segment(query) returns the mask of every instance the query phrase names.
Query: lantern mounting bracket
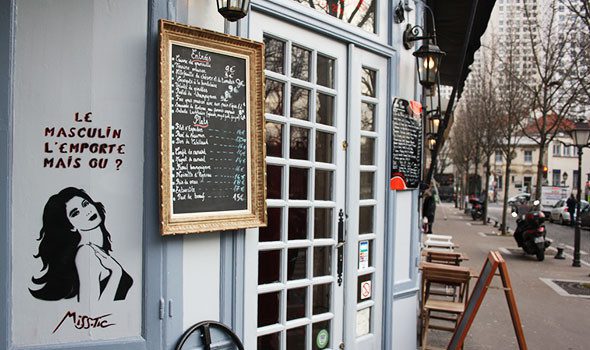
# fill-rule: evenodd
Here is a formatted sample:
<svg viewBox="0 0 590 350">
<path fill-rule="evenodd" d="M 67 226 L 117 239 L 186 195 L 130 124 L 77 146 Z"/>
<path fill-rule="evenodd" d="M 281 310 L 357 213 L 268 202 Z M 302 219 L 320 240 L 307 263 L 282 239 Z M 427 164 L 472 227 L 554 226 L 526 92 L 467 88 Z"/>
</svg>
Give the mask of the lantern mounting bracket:
<svg viewBox="0 0 590 350">
<path fill-rule="evenodd" d="M 408 24 L 405 29 L 403 33 L 403 45 L 405 49 L 411 49 L 412 45 L 412 42 L 420 40 L 434 40 L 436 36 L 432 35 L 425 35 L 424 36 L 425 32 L 424 28 L 419 25 L 414 25 Z"/>
</svg>

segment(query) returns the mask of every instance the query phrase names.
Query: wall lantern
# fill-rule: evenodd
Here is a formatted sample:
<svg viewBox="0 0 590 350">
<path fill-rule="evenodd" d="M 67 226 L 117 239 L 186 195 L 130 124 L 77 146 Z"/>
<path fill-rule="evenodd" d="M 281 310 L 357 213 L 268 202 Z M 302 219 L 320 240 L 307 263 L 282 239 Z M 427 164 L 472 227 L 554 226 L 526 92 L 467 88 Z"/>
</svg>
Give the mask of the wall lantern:
<svg viewBox="0 0 590 350">
<path fill-rule="evenodd" d="M 218 12 L 226 19 L 231 22 L 234 22 L 246 16 L 248 12 L 250 0 L 217 0 Z"/>
<path fill-rule="evenodd" d="M 411 43 L 420 40 L 424 40 L 424 43 L 413 54 L 416 58 L 416 62 L 420 84 L 426 88 L 430 88 L 437 83 L 440 64 L 443 57 L 446 53 L 440 49 L 436 43 L 436 31 L 434 28 L 434 21 L 433 24 L 433 35 L 420 35 L 420 33 L 424 33 L 424 29 L 420 25 L 412 26 L 408 24 L 403 34 L 403 44 L 406 49 L 410 49 L 412 47 Z"/>
<path fill-rule="evenodd" d="M 574 128 L 570 132 L 570 134 L 574 144 L 578 147 L 585 147 L 589 145 L 590 139 L 590 128 L 588 124 L 585 120 L 581 119 L 575 123 Z"/>
<path fill-rule="evenodd" d="M 434 151 L 436 147 L 436 136 L 434 135 L 429 135 L 427 138 L 427 146 L 430 151 Z"/>
<path fill-rule="evenodd" d="M 427 114 L 427 122 L 428 128 L 426 132 L 429 134 L 434 134 L 435 136 L 438 132 L 438 130 L 440 123 L 440 113 L 438 109 L 430 111 Z"/>
</svg>

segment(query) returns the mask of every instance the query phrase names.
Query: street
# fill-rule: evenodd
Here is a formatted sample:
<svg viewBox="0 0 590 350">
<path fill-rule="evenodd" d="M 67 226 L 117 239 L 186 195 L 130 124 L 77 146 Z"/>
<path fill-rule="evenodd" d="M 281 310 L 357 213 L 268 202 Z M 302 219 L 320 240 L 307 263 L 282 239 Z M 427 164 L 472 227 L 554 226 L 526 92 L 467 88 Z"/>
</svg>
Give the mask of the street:
<svg viewBox="0 0 590 350">
<path fill-rule="evenodd" d="M 574 226 L 561 225 L 554 223 L 550 223 L 549 220 L 545 220 L 545 225 L 547 232 L 547 237 L 552 240 L 552 247 L 554 248 L 548 251 L 549 254 L 556 251 L 552 250 L 562 244 L 567 258 L 573 259 L 574 243 Z M 590 252 L 590 230 L 584 227 L 581 231 L 581 260 L 582 264 L 586 263 L 586 266 L 590 266 L 590 255 L 587 253 Z M 489 203 L 488 216 L 491 218 L 496 218 L 501 220 L 502 205 L 499 201 L 498 203 Z M 508 208 L 508 215 L 507 224 L 510 229 L 514 230 L 516 226 L 516 220 L 510 216 L 510 208 Z"/>
<path fill-rule="evenodd" d="M 490 250 L 499 250 L 507 265 L 528 349 L 551 350 L 557 349 L 584 350 L 589 348 L 590 336 L 587 329 L 590 307 L 589 272 L 588 255 L 582 255 L 582 267 L 572 267 L 572 250 L 566 247 L 567 259 L 563 260 L 554 259 L 555 249 L 551 248 L 543 262 L 538 262 L 534 256 L 524 254 L 516 244 L 511 236 L 498 236 L 498 228 L 475 221 L 448 202 L 437 206 L 436 219 L 433 227 L 434 233 L 453 236 L 453 243 L 459 246 L 455 250 L 467 255 L 469 259 L 461 264 L 472 269 L 478 275 Z M 501 283 L 499 277 L 492 282 L 492 286 L 487 293 L 468 333 L 464 349 L 468 350 L 493 349 L 518 349 L 504 292 L 497 288 Z M 553 240 L 569 245 L 573 245 L 573 228 L 548 223 L 547 227 Z M 451 333 L 439 331 L 433 331 L 428 345 L 446 348 Z M 569 290 L 570 295 L 555 285 L 569 281 L 576 281 L 578 287 L 576 291 Z M 584 246 L 588 246 L 588 230 L 582 231 Z M 490 213 L 500 214 L 501 208 L 494 205 Z M 475 286 L 476 280 L 472 280 L 471 289 Z M 510 228 L 514 229 L 514 222 L 512 218 Z"/>
</svg>

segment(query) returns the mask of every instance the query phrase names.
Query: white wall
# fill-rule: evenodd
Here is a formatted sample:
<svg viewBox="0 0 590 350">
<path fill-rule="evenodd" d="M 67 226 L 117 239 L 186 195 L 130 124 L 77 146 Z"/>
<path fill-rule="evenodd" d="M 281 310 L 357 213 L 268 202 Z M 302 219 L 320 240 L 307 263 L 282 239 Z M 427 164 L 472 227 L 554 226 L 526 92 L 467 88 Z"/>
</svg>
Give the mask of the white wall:
<svg viewBox="0 0 590 350">
<path fill-rule="evenodd" d="M 52 344 L 67 342 L 140 336 L 142 323 L 143 142 L 147 22 L 147 0 L 133 0 L 118 2 L 99 0 L 67 1 L 46 1 L 18 0 L 16 6 L 14 113 L 12 166 L 13 170 L 11 215 L 12 219 L 12 288 L 13 342 L 17 345 Z M 109 262 L 115 259 L 134 281 L 123 300 L 107 299 L 106 294 L 89 296 L 78 292 L 78 297 L 56 300 L 47 300 L 31 296 L 29 289 L 37 290 L 44 285 L 31 283 L 31 278 L 44 275 L 41 261 L 32 256 L 38 252 L 44 207 L 51 196 L 70 186 L 84 189 L 93 200 L 102 203 L 106 210 L 105 225 L 111 236 L 112 246 Z M 98 288 L 98 281 L 109 275 L 96 256 L 79 256 L 76 243 L 66 244 L 62 242 L 48 250 L 55 255 L 64 256 L 62 248 L 66 248 L 81 261 L 76 266 L 76 274 L 80 279 L 80 292 L 84 287 Z M 92 139 L 84 136 L 70 137 L 45 135 L 46 127 L 63 128 L 100 128 L 104 133 L 109 128 L 121 130 L 121 138 Z M 58 150 L 62 143 L 73 144 L 87 142 L 123 145 L 124 153 L 94 154 Z M 99 316 L 111 326 L 77 330 L 83 316 L 94 318 Z M 92 168 L 91 158 L 102 158 L 105 168 Z M 44 159 L 53 159 L 54 166 L 44 165 Z M 64 167 L 58 167 L 58 158 L 64 159 Z M 93 114 L 86 120 L 81 119 L 88 111 Z M 50 216 L 47 221 L 55 224 L 56 216 Z M 78 229 L 84 240 L 89 234 Z M 69 157 L 78 160 L 68 166 Z M 75 119 L 75 112 L 80 112 L 80 118 Z M 102 241 L 100 232 L 97 241 Z"/>
<path fill-rule="evenodd" d="M 392 313 L 393 315 L 393 328 L 392 332 L 393 346 L 393 350 L 401 350 L 416 349 L 417 327 L 418 301 L 417 296 L 413 296 L 394 300 Z"/>
<path fill-rule="evenodd" d="M 220 232 L 204 234 L 190 234 L 185 236 L 183 242 L 183 328 L 185 329 L 198 322 L 205 320 L 219 320 L 220 316 L 220 243 Z M 224 18 L 218 13 L 216 2 L 207 0 L 187 0 L 187 24 L 223 33 L 224 29 Z"/>
</svg>

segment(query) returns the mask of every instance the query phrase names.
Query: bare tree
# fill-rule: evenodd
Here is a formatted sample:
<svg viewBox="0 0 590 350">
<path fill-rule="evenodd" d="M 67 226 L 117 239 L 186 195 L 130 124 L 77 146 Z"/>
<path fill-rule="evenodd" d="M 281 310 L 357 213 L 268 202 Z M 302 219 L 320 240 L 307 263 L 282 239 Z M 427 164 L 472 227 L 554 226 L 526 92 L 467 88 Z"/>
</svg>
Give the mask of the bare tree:
<svg viewBox="0 0 590 350">
<path fill-rule="evenodd" d="M 525 80 L 525 74 L 521 65 L 516 62 L 517 51 L 520 46 L 512 28 L 508 28 L 507 32 L 495 46 L 499 48 L 496 52 L 498 56 L 499 64 L 495 76 L 497 83 L 497 111 L 499 119 L 498 125 L 499 141 L 498 148 L 502 153 L 504 160 L 504 190 L 502 216 L 500 229 L 503 235 L 507 234 L 507 225 L 506 227 L 508 201 L 512 161 L 516 156 L 516 149 L 523 135 L 521 125 L 530 113 L 530 90 L 525 88 L 520 82 Z"/>
<path fill-rule="evenodd" d="M 587 33 L 590 33 L 590 0 L 560 0 L 571 14 L 576 17 L 577 21 L 575 24 L 577 30 L 575 33 L 576 40 L 575 45 L 572 50 L 572 56 L 576 57 L 575 64 L 575 77 L 579 84 L 581 93 L 578 100 L 579 105 L 586 106 L 590 104 L 590 35 Z"/>
<path fill-rule="evenodd" d="M 531 48 L 532 66 L 535 76 L 528 76 L 520 81 L 530 92 L 532 105 L 531 109 L 536 114 L 522 125 L 524 134 L 535 142 L 539 151 L 537 165 L 537 173 L 535 193 L 535 198 L 540 199 L 542 184 L 545 153 L 549 144 L 555 137 L 578 95 L 578 84 L 572 77 L 575 67 L 575 59 L 569 56 L 571 47 L 570 43 L 574 38 L 574 25 L 557 25 L 558 15 L 558 0 L 553 0 L 548 3 L 546 8 L 541 9 L 543 16 L 538 15 L 541 11 L 535 10 L 537 5 L 532 5 L 526 2 L 523 4 L 525 17 L 525 26 Z"/>
<path fill-rule="evenodd" d="M 458 194 L 460 209 L 464 206 L 463 198 L 467 194 L 466 190 L 468 177 L 474 151 L 472 135 L 470 131 L 468 123 L 464 122 L 466 118 L 464 106 L 459 105 L 455 112 L 455 122 L 452 127 L 449 145 L 450 150 L 449 155 L 454 166 L 456 167 L 460 184 L 460 190 Z"/>
</svg>

